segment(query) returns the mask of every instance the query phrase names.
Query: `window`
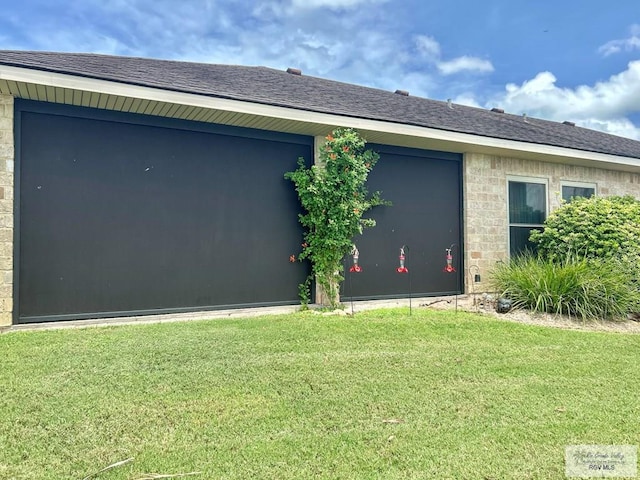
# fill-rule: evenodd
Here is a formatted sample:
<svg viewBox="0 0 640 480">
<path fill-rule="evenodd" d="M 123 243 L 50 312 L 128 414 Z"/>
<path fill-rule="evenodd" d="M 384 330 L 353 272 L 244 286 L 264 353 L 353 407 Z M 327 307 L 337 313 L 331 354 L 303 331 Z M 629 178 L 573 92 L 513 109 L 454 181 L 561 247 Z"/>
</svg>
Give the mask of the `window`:
<svg viewBox="0 0 640 480">
<path fill-rule="evenodd" d="M 566 182 L 561 182 L 562 195 L 562 199 L 567 202 L 570 202 L 572 198 L 583 197 L 589 198 L 595 195 L 596 191 L 596 184 L 590 183 Z"/>
<path fill-rule="evenodd" d="M 521 179 L 513 178 L 508 181 L 508 204 L 509 226 L 509 249 L 512 256 L 523 252 L 527 250 L 534 251 L 536 247 L 529 240 L 531 230 L 542 230 L 547 214 L 547 182 L 542 179 Z"/>
</svg>

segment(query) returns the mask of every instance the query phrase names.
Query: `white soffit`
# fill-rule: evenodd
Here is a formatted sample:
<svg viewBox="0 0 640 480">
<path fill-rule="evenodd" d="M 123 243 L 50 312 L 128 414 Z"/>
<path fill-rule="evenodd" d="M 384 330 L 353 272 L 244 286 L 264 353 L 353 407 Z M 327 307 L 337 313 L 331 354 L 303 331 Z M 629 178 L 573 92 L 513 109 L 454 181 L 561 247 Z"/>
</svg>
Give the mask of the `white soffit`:
<svg viewBox="0 0 640 480">
<path fill-rule="evenodd" d="M 274 130 L 311 135 L 323 135 L 334 126 L 355 127 L 370 141 L 374 142 L 463 153 L 473 152 L 590 166 L 600 166 L 636 172 L 640 171 L 640 159 L 631 158 L 554 146 L 494 138 L 411 125 L 345 116 L 224 98 L 187 93 L 32 69 L 0 65 L 0 92 L 7 89 L 16 90 L 13 94 L 21 98 L 49 101 L 54 97 L 57 103 L 61 103 L 181 118 L 202 121 L 217 122 L 263 129 L 267 126 Z M 207 115 L 204 111 L 218 111 L 213 115 Z"/>
</svg>

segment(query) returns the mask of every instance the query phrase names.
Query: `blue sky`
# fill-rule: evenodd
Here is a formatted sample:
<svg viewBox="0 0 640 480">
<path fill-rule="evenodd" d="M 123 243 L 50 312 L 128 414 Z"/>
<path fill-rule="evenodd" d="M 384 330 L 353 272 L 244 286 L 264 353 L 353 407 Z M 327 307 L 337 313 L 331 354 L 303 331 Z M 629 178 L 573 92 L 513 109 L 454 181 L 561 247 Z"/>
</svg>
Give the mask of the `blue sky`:
<svg viewBox="0 0 640 480">
<path fill-rule="evenodd" d="M 580 125 L 640 140 L 640 7 L 636 0 L 535 0 L 265 0 L 261 1 L 203 0 L 22 0 L 4 8 L 0 21 L 0 49 L 38 50 L 99 53 L 215 63 L 268 66 L 279 69 L 299 67 L 304 74 L 390 90 L 403 89 L 413 95 L 488 108 L 499 107 L 508 112 L 562 121 L 571 120 Z"/>
</svg>

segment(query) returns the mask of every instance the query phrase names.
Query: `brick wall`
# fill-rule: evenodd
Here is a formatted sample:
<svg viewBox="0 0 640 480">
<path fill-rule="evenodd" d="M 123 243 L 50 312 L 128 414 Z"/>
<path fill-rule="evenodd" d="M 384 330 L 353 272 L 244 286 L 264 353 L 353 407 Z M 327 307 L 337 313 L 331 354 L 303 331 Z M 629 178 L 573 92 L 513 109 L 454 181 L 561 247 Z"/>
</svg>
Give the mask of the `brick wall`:
<svg viewBox="0 0 640 480">
<path fill-rule="evenodd" d="M 12 321 L 13 299 L 13 225 L 14 161 L 13 108 L 13 96 L 0 95 L 0 326 L 10 325 Z"/>
<path fill-rule="evenodd" d="M 508 259 L 507 177 L 512 176 L 536 177 L 548 181 L 548 204 L 551 211 L 560 206 L 561 196 L 561 182 L 575 182 L 596 183 L 598 196 L 605 196 L 630 194 L 640 199 L 640 174 L 586 167 L 534 161 L 472 153 L 466 153 L 464 161 L 464 199 L 465 244 L 467 273 L 465 283 L 469 292 L 471 284 L 471 276 L 475 273 L 480 273 L 482 282 L 473 286 L 476 292 L 486 290 L 486 280 L 491 269 L 497 261 Z"/>
</svg>

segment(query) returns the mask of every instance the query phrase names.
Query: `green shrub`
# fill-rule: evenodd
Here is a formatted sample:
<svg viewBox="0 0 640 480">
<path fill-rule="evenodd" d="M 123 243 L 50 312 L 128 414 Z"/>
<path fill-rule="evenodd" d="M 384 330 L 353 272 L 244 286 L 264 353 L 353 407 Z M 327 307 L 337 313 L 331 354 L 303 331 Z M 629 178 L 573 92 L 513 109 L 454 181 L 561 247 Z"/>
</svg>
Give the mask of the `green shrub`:
<svg viewBox="0 0 640 480">
<path fill-rule="evenodd" d="M 492 286 L 496 291 L 512 300 L 514 307 L 528 309 L 533 311 L 568 315 L 583 319 L 602 319 L 623 317 L 632 312 L 637 312 L 640 305 L 640 293 L 628 271 L 625 262 L 617 258 L 592 258 L 570 255 L 561 261 L 528 254 L 513 259 L 506 263 L 498 263 L 492 272 L 491 278 Z"/>
<path fill-rule="evenodd" d="M 602 258 L 617 257 L 626 259 L 636 266 L 640 257 L 640 202 L 630 196 L 615 196 L 609 197 L 576 198 L 551 213 L 545 222 L 545 227 L 542 232 L 536 231 L 532 232 L 530 240 L 536 244 L 538 253 L 544 257 L 557 260 L 573 254 L 593 258 Z"/>
</svg>

